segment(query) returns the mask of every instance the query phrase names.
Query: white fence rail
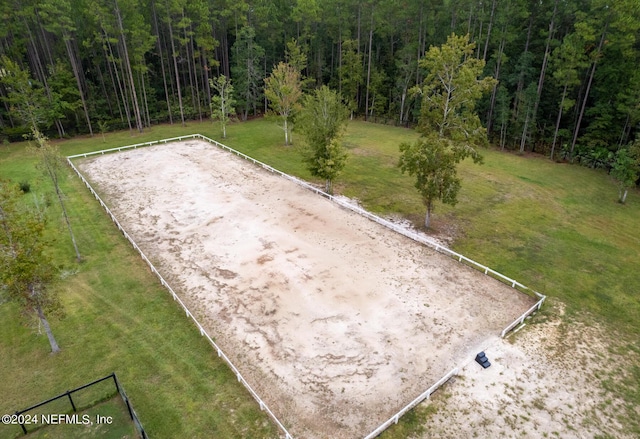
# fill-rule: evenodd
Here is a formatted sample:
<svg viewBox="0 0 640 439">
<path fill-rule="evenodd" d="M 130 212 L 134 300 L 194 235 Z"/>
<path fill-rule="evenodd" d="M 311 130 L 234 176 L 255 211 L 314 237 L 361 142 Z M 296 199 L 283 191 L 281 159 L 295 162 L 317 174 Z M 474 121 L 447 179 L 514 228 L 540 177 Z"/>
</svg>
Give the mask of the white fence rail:
<svg viewBox="0 0 640 439">
<path fill-rule="evenodd" d="M 286 439 L 292 438 L 285 428 L 244 379 L 236 368 L 222 351 L 214 342 L 168 284 L 159 273 L 133 240 L 122 227 L 115 217 L 86 180 L 73 164 L 70 159 L 108 153 L 190 139 L 200 139 L 206 141 L 243 158 L 262 168 L 292 181 L 298 185 L 329 199 L 342 207 L 355 212 L 402 235 L 449 256 L 498 280 L 526 294 L 533 295 L 539 299 L 537 303 L 506 327 L 501 333 L 502 339 L 514 328 L 523 322 L 525 318 L 540 309 L 546 297 L 538 292 L 527 287 L 519 282 L 419 234 L 395 224 L 361 208 L 331 195 L 304 181 L 276 169 L 245 154 L 200 134 L 188 135 L 91 152 L 67 156 L 68 163 L 74 170 L 107 212 L 118 228 L 131 243 L 150 267 L 152 272 L 158 276 L 161 282 L 170 292 L 175 300 L 179 302 L 185 311 L 187 316 L 193 319 L 200 332 L 218 352 L 218 356 L 222 357 L 260 405 L 261 409 L 266 411 L 286 435 Z M 393 423 L 397 423 L 401 416 L 420 402 L 431 395 L 435 390 L 457 373 L 457 369 L 453 369 L 439 381 L 375 430 L 364 439 L 371 439 L 378 435 Z"/>
<path fill-rule="evenodd" d="M 522 315 L 515 320 L 509 325 L 501 332 L 501 337 L 503 338 L 512 330 L 517 326 L 523 323 L 526 317 L 527 317 L 540 309 L 544 300 L 544 296 L 534 305 Z"/>
<path fill-rule="evenodd" d="M 261 410 L 266 411 L 268 414 L 285 435 L 285 439 L 293 439 L 293 437 L 266 404 L 243 377 L 237 368 L 217 344 L 212 339 L 195 317 L 162 276 L 129 234 L 124 229 L 115 216 L 106 205 L 84 177 L 73 164 L 70 159 L 78 156 L 71 156 L 67 158 L 69 164 L 105 210 L 117 227 L 149 266 L 151 271 L 158 277 L 161 283 L 171 294 L 174 300 L 178 302 L 185 312 L 187 318 L 191 318 L 197 327 L 201 335 L 205 337 L 213 348 L 217 351 L 218 356 L 223 359 L 235 374 L 239 382 L 241 382 L 253 397 L 259 404 Z M 115 148 L 107 151 L 116 151 L 121 148 Z M 145 146 L 145 144 L 135 145 L 137 146 Z"/>
<path fill-rule="evenodd" d="M 397 424 L 400 418 L 407 412 L 416 406 L 425 399 L 429 399 L 431 395 L 441 386 L 449 380 L 452 376 L 457 375 L 459 369 L 454 368 L 428 389 L 408 404 L 364 438 L 365 439 L 372 439 L 376 437 L 393 424 Z"/>
</svg>

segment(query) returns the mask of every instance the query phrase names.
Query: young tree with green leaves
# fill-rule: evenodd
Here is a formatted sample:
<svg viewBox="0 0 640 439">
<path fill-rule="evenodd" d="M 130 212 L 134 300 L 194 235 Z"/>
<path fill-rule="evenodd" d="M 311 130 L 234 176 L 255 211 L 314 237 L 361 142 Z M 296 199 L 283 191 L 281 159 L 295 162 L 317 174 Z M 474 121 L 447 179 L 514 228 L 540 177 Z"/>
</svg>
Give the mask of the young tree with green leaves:
<svg viewBox="0 0 640 439">
<path fill-rule="evenodd" d="M 285 145 L 289 145 L 290 133 L 289 122 L 293 114 L 297 107 L 302 94 L 300 72 L 295 68 L 288 64 L 280 62 L 277 66 L 273 68 L 271 75 L 265 79 L 265 95 L 269 102 L 269 106 L 274 112 L 278 114 L 282 122 L 285 136 Z"/>
<path fill-rule="evenodd" d="M 626 201 L 628 190 L 636 185 L 636 182 L 640 176 L 640 145 L 637 140 L 635 143 L 623 148 L 619 149 L 615 155 L 610 174 L 618 182 L 619 193 L 619 197 L 618 201 L 623 205 Z"/>
<path fill-rule="evenodd" d="M 81 262 L 82 258 L 74 234 L 64 200 L 64 196 L 60 186 L 60 181 L 63 174 L 64 160 L 60 154 L 57 147 L 49 143 L 47 138 L 36 128 L 32 128 L 32 136 L 36 143 L 35 152 L 40 161 L 38 166 L 42 171 L 50 180 L 53 185 L 55 193 L 60 205 L 67 228 L 69 232 L 76 256 L 76 261 Z"/>
<path fill-rule="evenodd" d="M 43 235 L 45 224 L 40 214 L 27 206 L 21 198 L 21 192 L 18 186 L 6 181 L 0 181 L 0 290 L 4 290 L 10 299 L 18 302 L 26 318 L 35 318 L 44 329 L 49 341 L 52 353 L 58 353 L 60 349 L 51 329 L 46 315 L 61 315 L 61 302 L 51 286 L 55 278 L 54 264 L 44 251 L 44 242 Z"/>
<path fill-rule="evenodd" d="M 215 80 L 210 78 L 210 86 L 217 94 L 212 95 L 211 100 L 211 118 L 220 122 L 223 133 L 223 138 L 226 138 L 226 128 L 231 116 L 235 114 L 235 106 L 234 89 L 230 79 L 223 75 L 219 75 Z"/>
<path fill-rule="evenodd" d="M 474 57 L 475 43 L 469 43 L 469 35 L 460 37 L 452 34 L 442 46 L 430 48 L 419 64 L 427 73 L 421 87 L 414 88 L 414 92 L 422 96 L 421 114 L 417 130 L 421 133 L 421 138 L 414 145 L 404 144 L 400 145 L 401 157 L 399 163 L 401 170 L 416 177 L 416 187 L 419 191 L 427 208 L 424 227 L 429 228 L 431 224 L 431 214 L 435 200 L 454 205 L 457 201 L 457 194 L 460 188 L 460 181 L 457 177 L 456 165 L 469 156 L 477 163 L 481 163 L 482 157 L 476 148 L 487 143 L 486 130 L 482 125 L 475 109 L 476 103 L 483 95 L 494 87 L 496 81 L 490 77 L 480 79 L 485 62 Z"/>
<path fill-rule="evenodd" d="M 326 86 L 323 86 L 312 94 L 304 97 L 302 109 L 297 119 L 296 128 L 302 134 L 306 141 L 306 146 L 303 150 L 304 158 L 312 175 L 325 179 L 325 192 L 332 194 L 332 183 L 345 166 L 347 155 L 343 146 L 338 142 L 346 126 L 348 117 L 348 111 L 341 101 L 340 97 L 337 93 Z"/>
<path fill-rule="evenodd" d="M 299 72 L 302 85 L 302 89 L 306 89 L 313 82 L 313 78 L 307 78 L 304 76 L 304 72 L 307 68 L 307 56 L 304 47 L 301 46 L 296 39 L 292 39 L 286 43 L 285 58 L 286 63 Z"/>
<path fill-rule="evenodd" d="M 457 176 L 457 171 L 456 167 L 459 160 L 447 140 L 432 134 L 433 135 L 420 137 L 415 143 L 401 143 L 400 148 L 401 155 L 399 165 L 402 172 L 416 177 L 415 187 L 419 192 L 427 210 L 424 225 L 428 230 L 431 225 L 431 214 L 436 200 L 454 206 L 457 202 L 457 195 L 461 186 L 461 181 Z"/>
<path fill-rule="evenodd" d="M 412 90 L 422 97 L 421 115 L 417 130 L 424 135 L 435 131 L 441 137 L 451 139 L 456 147 L 461 153 L 487 143 L 486 129 L 482 125 L 476 110 L 476 102 L 497 83 L 494 78 L 488 77 L 480 79 L 485 62 L 472 56 L 476 45 L 468 41 L 469 37 L 452 34 L 440 48 L 432 46 L 419 64 L 427 73 L 422 85 Z"/>
<path fill-rule="evenodd" d="M 51 125 L 51 113 L 45 91 L 38 81 L 33 80 L 28 69 L 24 69 L 6 56 L 0 57 L 0 82 L 7 91 L 7 95 L 1 99 L 7 103 L 10 111 L 18 117 L 28 128 L 35 127 L 45 127 Z"/>
<path fill-rule="evenodd" d="M 64 218 L 67 225 L 78 261 L 82 261 L 78 248 L 71 226 L 64 202 L 62 192 L 59 184 L 63 160 L 56 148 L 48 143 L 46 137 L 42 134 L 40 126 L 50 124 L 50 112 L 47 108 L 48 102 L 43 89 L 35 87 L 29 76 L 29 72 L 21 69 L 7 58 L 3 56 L 2 63 L 4 74 L 0 79 L 10 90 L 8 99 L 17 114 L 29 126 L 33 140 L 35 140 L 37 145 L 34 151 L 40 160 L 39 165 L 45 174 L 51 181 L 61 206 Z"/>
</svg>

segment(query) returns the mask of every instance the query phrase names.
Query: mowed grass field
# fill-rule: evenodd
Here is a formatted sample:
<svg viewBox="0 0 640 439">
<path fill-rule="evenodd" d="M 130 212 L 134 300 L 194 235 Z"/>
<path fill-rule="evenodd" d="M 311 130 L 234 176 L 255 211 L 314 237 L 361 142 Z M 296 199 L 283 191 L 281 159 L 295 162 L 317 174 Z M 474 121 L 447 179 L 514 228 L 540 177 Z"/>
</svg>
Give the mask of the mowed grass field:
<svg viewBox="0 0 640 439">
<path fill-rule="evenodd" d="M 52 253 L 66 274 L 57 286 L 65 306 L 66 319 L 51 322 L 63 351 L 54 357 L 49 354 L 46 338 L 20 324 L 15 304 L 0 304 L 0 413 L 8 413 L 55 394 L 115 371 L 124 385 L 150 437 L 278 437 L 277 430 L 211 349 L 76 178 L 70 176 L 63 185 L 84 262 L 76 265 L 71 245 L 54 202 L 51 206 L 50 235 L 53 241 Z M 479 166 L 467 161 L 460 166 L 462 186 L 457 207 L 436 205 L 433 232 L 443 237 L 452 236 L 454 249 L 549 296 L 547 311 L 562 303 L 567 323 L 576 320 L 604 326 L 610 333 L 613 348 L 640 354 L 640 194 L 632 190 L 625 205 L 617 204 L 617 187 L 604 172 L 489 149 L 484 151 L 485 163 Z M 420 226 L 425 212 L 411 177 L 402 175 L 397 167 L 399 143 L 417 138 L 411 130 L 352 121 L 343 139 L 350 157 L 343 175 L 336 181 L 335 192 L 358 199 L 364 207 L 379 214 L 404 216 Z M 64 155 L 199 132 L 284 171 L 315 182 L 305 169 L 295 144 L 300 138 L 294 133 L 294 146 L 284 147 L 283 131 L 266 119 L 230 125 L 227 139 L 220 139 L 220 129 L 210 123 L 189 123 L 187 127 L 161 125 L 134 137 L 129 132 L 111 133 L 105 138 L 77 138 L 58 143 Z M 0 178 L 29 181 L 35 194 L 51 193 L 47 182 L 41 177 L 23 143 L 0 147 Z M 627 379 L 610 386 L 610 391 L 626 399 L 630 415 L 621 414 L 630 429 L 638 430 L 638 422 L 631 415 L 640 404 L 640 364 L 630 364 Z M 426 409 L 413 413 L 386 437 L 405 437 L 429 415 Z"/>
</svg>

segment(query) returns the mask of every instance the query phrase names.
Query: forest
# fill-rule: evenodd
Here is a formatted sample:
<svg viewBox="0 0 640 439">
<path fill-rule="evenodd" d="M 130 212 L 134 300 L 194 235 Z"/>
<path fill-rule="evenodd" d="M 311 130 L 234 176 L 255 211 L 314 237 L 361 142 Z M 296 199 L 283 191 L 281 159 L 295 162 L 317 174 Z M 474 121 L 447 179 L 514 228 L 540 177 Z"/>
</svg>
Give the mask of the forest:
<svg viewBox="0 0 640 439">
<path fill-rule="evenodd" d="M 553 159 L 575 161 L 594 168 L 610 166 L 615 152 L 634 142 L 640 121 L 640 47 L 638 40 L 640 25 L 640 3 L 636 0 L 240 0 L 1 0 L 0 59 L 0 138 L 5 142 L 22 140 L 31 125 L 14 110 L 21 93 L 12 93 L 18 73 L 28 75 L 29 92 L 38 95 L 43 108 L 38 123 L 49 138 L 127 129 L 136 132 L 158 123 L 184 124 L 189 120 L 205 120 L 211 116 L 211 103 L 216 93 L 213 80 L 223 75 L 231 79 L 235 90 L 237 118 L 244 119 L 264 114 L 268 108 L 263 86 L 275 65 L 283 61 L 299 67 L 306 92 L 325 84 L 339 92 L 355 118 L 414 127 L 420 114 L 420 97 L 413 92 L 427 74 L 418 62 L 431 46 L 443 44 L 452 33 L 469 36 L 475 47 L 473 56 L 485 62 L 483 76 L 498 79 L 494 87 L 480 101 L 476 108 L 492 143 L 503 149 L 544 154 Z"/>
</svg>

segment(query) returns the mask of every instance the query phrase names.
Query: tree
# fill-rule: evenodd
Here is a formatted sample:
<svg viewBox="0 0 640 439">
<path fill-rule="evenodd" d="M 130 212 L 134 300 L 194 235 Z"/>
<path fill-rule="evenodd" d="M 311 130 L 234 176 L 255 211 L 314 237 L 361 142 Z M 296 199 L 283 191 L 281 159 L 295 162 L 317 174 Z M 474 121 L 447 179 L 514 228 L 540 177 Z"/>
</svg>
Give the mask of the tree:
<svg viewBox="0 0 640 439">
<path fill-rule="evenodd" d="M 1 78 L 2 82 L 9 87 L 11 91 L 8 98 L 17 113 L 23 121 L 29 125 L 32 135 L 38 146 L 35 151 L 40 159 L 40 164 L 44 172 L 51 180 L 62 209 L 63 213 L 72 241 L 79 262 L 81 258 L 64 204 L 62 193 L 59 185 L 60 171 L 62 164 L 62 159 L 57 149 L 49 144 L 40 130 L 40 126 L 51 120 L 48 116 L 50 112 L 46 109 L 48 103 L 43 89 L 34 87 L 29 77 L 28 71 L 19 69 L 17 65 L 4 56 L 1 62 L 5 69 L 9 67 Z"/>
<path fill-rule="evenodd" d="M 453 33 L 441 47 L 431 47 L 419 64 L 428 72 L 422 86 L 414 88 L 414 92 L 422 96 L 421 114 L 417 130 L 421 133 L 421 138 L 413 145 L 404 144 L 400 146 L 401 156 L 399 164 L 402 171 L 416 177 L 416 187 L 419 191 L 427 208 L 425 227 L 430 227 L 434 200 L 439 200 L 447 204 L 456 205 L 460 182 L 457 176 L 456 165 L 470 155 L 475 163 L 481 163 L 482 157 L 475 147 L 487 144 L 486 132 L 475 110 L 476 103 L 483 95 L 494 87 L 496 81 L 489 77 L 478 79 L 484 67 L 484 61 L 473 57 L 475 44 L 469 42 L 469 36 L 458 37 Z"/>
<path fill-rule="evenodd" d="M 11 112 L 15 114 L 28 128 L 51 125 L 51 116 L 47 99 L 44 91 L 39 82 L 31 79 L 28 69 L 23 69 L 16 63 L 5 56 L 0 57 L 0 83 L 7 89 L 7 96 L 1 99 L 7 103 Z"/>
<path fill-rule="evenodd" d="M 402 172 L 416 177 L 415 187 L 420 193 L 427 210 L 425 221 L 425 228 L 431 228 L 431 215 L 435 201 L 439 200 L 446 204 L 455 205 L 457 201 L 457 195 L 461 186 L 461 182 L 457 175 L 456 166 L 459 160 L 447 140 L 435 135 L 423 137 L 413 144 L 405 143 L 400 145 L 401 156 L 399 164 Z"/>
<path fill-rule="evenodd" d="M 238 38 L 233 46 L 234 55 L 234 64 L 232 68 L 232 74 L 238 95 L 239 104 L 243 107 L 242 114 L 242 119 L 246 121 L 250 108 L 255 116 L 257 109 L 257 105 L 262 91 L 260 86 L 263 76 L 261 65 L 264 57 L 264 49 L 255 42 L 255 31 L 253 27 L 249 26 L 245 26 L 238 32 Z"/>
<path fill-rule="evenodd" d="M 5 289 L 10 299 L 18 302 L 25 316 L 30 317 L 35 316 L 44 329 L 50 343 L 52 353 L 58 353 L 60 349 L 54 336 L 46 314 L 61 314 L 61 302 L 51 287 L 56 276 L 53 263 L 44 252 L 43 235 L 45 224 L 40 214 L 26 206 L 22 200 L 18 186 L 5 181 L 0 181 L 0 288 Z"/>
<path fill-rule="evenodd" d="M 484 94 L 492 89 L 496 82 L 491 76 L 479 79 L 485 65 L 484 61 L 473 57 L 475 43 L 469 43 L 469 36 L 457 36 L 453 33 L 441 47 L 431 47 L 420 62 L 420 66 L 426 70 L 427 74 L 421 87 L 417 87 L 412 90 L 422 96 L 422 104 L 418 130 L 421 134 L 425 135 L 435 131 L 438 135 L 452 140 L 456 148 L 462 151 L 487 143 L 486 130 L 482 125 L 476 110 L 476 103 Z"/>
<path fill-rule="evenodd" d="M 226 127 L 231 115 L 235 114 L 235 108 L 234 89 L 230 79 L 223 75 L 221 75 L 215 79 L 210 79 L 210 85 L 217 93 L 217 95 L 212 95 L 211 100 L 211 119 L 220 121 L 223 132 L 223 138 L 226 138 Z"/>
<path fill-rule="evenodd" d="M 619 190 L 619 203 L 625 204 L 629 188 L 634 187 L 640 175 L 640 146 L 637 141 L 629 147 L 619 149 L 616 154 L 611 169 L 611 176 L 617 181 Z"/>
<path fill-rule="evenodd" d="M 265 95 L 269 102 L 271 109 L 279 115 L 282 121 L 285 138 L 285 145 L 289 145 L 289 128 L 288 123 L 295 110 L 302 95 L 301 86 L 300 72 L 292 66 L 281 61 L 273 70 L 270 76 L 265 79 Z"/>
<path fill-rule="evenodd" d="M 587 67 L 587 60 L 581 46 L 581 40 L 577 34 L 568 34 L 563 40 L 562 44 L 553 51 L 551 62 L 554 68 L 553 77 L 558 84 L 563 88 L 556 121 L 551 149 L 550 158 L 553 160 L 555 150 L 560 130 L 563 113 L 573 108 L 575 104 L 575 100 L 567 97 L 568 93 L 570 87 L 574 87 L 580 83 L 579 76 L 579 71 Z"/>
<path fill-rule="evenodd" d="M 304 72 L 307 67 L 307 57 L 304 48 L 299 45 L 297 40 L 293 39 L 286 43 L 285 60 L 288 65 L 297 70 L 300 76 L 301 88 L 306 91 L 311 85 L 314 82 L 312 78 L 308 78 L 304 76 Z"/>
<path fill-rule="evenodd" d="M 300 131 L 306 141 L 307 147 L 303 150 L 304 158 L 312 175 L 325 179 L 325 188 L 327 193 L 332 193 L 332 183 L 345 166 L 347 155 L 344 149 L 338 141 L 347 123 L 348 111 L 341 102 L 340 96 L 326 86 L 322 86 L 311 95 L 304 96 L 303 107 L 297 120 L 296 129 Z"/>
<path fill-rule="evenodd" d="M 57 148 L 49 143 L 44 135 L 36 127 L 32 127 L 32 134 L 33 138 L 36 142 L 35 152 L 40 160 L 39 166 L 45 175 L 51 180 L 62 211 L 64 220 L 70 235 L 76 256 L 76 260 L 79 262 L 82 260 L 64 201 L 64 197 L 60 186 L 61 170 L 64 165 L 64 161 Z"/>
<path fill-rule="evenodd" d="M 591 5 L 591 11 L 585 12 L 581 11 L 575 24 L 576 31 L 584 41 L 586 47 L 597 47 L 589 52 L 591 63 L 586 80 L 586 87 L 579 110 L 571 146 L 572 155 L 578 139 L 583 118 L 588 113 L 587 108 L 597 68 L 601 66 L 602 62 L 609 53 L 615 53 L 617 59 L 611 63 L 618 66 L 624 59 L 626 54 L 633 53 L 632 48 L 636 41 L 636 36 L 640 23 L 638 19 L 638 3 L 634 0 L 621 0 L 614 2 L 609 2 L 605 0 L 592 0 Z M 609 91 L 611 84 L 607 84 L 605 101 L 609 99 Z M 609 105 L 602 105 L 601 108 L 607 108 Z M 637 63 L 634 58 L 633 67 Z"/>
<path fill-rule="evenodd" d="M 340 83 L 340 89 L 349 110 L 351 119 L 358 108 L 358 103 L 359 89 L 362 84 L 364 79 L 362 55 L 357 50 L 357 41 L 353 40 L 346 40 L 342 42 L 342 52 L 341 57 L 342 61 L 342 65 L 339 69 Z"/>
<path fill-rule="evenodd" d="M 66 50 L 76 81 L 79 94 L 84 111 L 86 123 L 90 133 L 93 137 L 93 131 L 83 84 L 86 80 L 74 36 L 76 28 L 73 18 L 77 15 L 73 11 L 71 3 L 67 0 L 52 0 L 48 2 L 42 2 L 40 6 L 40 14 L 44 21 L 44 26 L 48 31 L 61 37 L 64 42 Z"/>
</svg>

